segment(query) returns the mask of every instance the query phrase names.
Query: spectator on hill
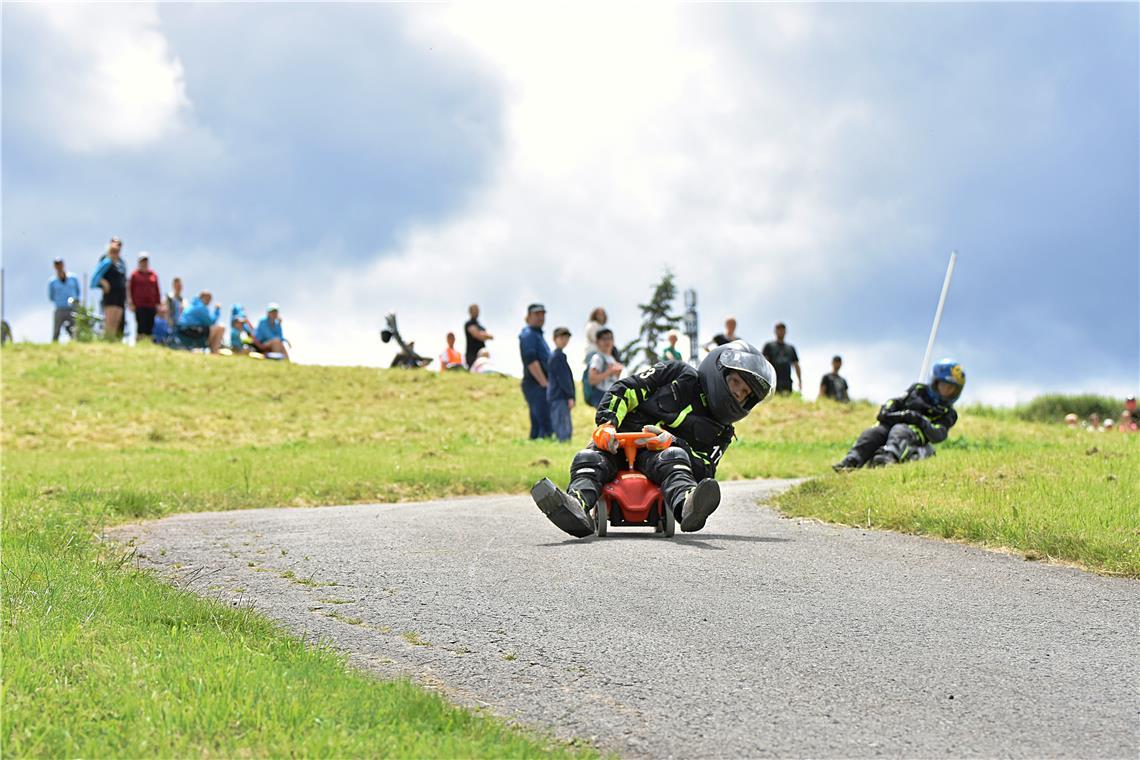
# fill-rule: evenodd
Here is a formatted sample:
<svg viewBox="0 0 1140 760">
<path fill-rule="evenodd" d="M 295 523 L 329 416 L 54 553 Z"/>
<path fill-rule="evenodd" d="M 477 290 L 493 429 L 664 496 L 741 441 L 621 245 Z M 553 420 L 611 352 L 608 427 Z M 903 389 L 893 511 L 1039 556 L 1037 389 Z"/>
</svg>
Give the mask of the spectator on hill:
<svg viewBox="0 0 1140 760">
<path fill-rule="evenodd" d="M 236 303 L 231 306 L 230 327 L 230 351 L 243 353 L 252 351 L 254 347 L 254 328 L 242 305 Z"/>
<path fill-rule="evenodd" d="M 121 257 L 122 242 L 117 237 L 113 237 L 108 245 L 106 254 L 100 261 L 91 280 L 90 287 L 99 288 L 103 291 L 102 303 L 104 326 L 104 337 L 110 339 L 121 338 L 123 333 L 124 312 L 127 296 L 127 274 L 125 265 Z"/>
<path fill-rule="evenodd" d="M 163 301 L 156 272 L 149 268 L 149 255 L 145 252 L 140 252 L 137 257 L 137 267 L 130 277 L 128 295 L 128 302 L 135 315 L 137 336 L 137 340 L 141 340 L 143 335 L 152 336 L 157 306 Z"/>
<path fill-rule="evenodd" d="M 598 349 L 593 355 L 589 363 L 587 373 L 587 380 L 598 400 L 611 388 L 621 375 L 624 367 L 616 358 L 613 353 L 614 340 L 612 331 L 608 328 L 603 328 L 597 332 L 597 343 Z"/>
<path fill-rule="evenodd" d="M 829 398 L 841 403 L 849 403 L 848 385 L 845 379 L 839 375 L 839 371 L 842 366 L 842 357 L 837 355 L 832 358 L 832 372 L 824 375 L 821 380 L 819 396 Z"/>
<path fill-rule="evenodd" d="M 773 366 L 776 372 L 777 382 L 776 393 L 789 394 L 793 392 L 791 374 L 794 367 L 799 389 L 802 393 L 802 375 L 795 347 L 784 340 L 787 329 L 783 322 L 778 322 L 775 326 L 775 334 L 776 340 L 766 343 L 762 350 L 764 356 Z"/>
<path fill-rule="evenodd" d="M 1137 404 L 1135 396 L 1130 395 L 1125 400 L 1125 408 L 1121 413 L 1121 422 L 1123 426 L 1125 415 L 1127 415 L 1128 427 L 1123 429 L 1127 432 L 1134 432 L 1138 430 L 1138 425 Z"/>
<path fill-rule="evenodd" d="M 168 314 L 168 318 L 171 323 L 176 325 L 179 321 L 183 312 L 187 306 L 187 302 L 182 293 L 182 281 L 180 277 L 174 277 L 171 282 L 172 290 L 166 295 L 166 303 Z"/>
<path fill-rule="evenodd" d="M 1087 419 L 1086 430 L 1097 432 L 1101 431 L 1101 418 L 1098 412 L 1091 412 Z"/>
<path fill-rule="evenodd" d="M 48 295 L 54 307 L 53 321 L 52 342 L 58 342 L 61 330 L 66 326 L 69 337 L 74 338 L 74 307 L 81 297 L 79 281 L 72 273 L 66 271 L 63 259 L 56 257 L 53 262 L 56 275 L 49 280 Z"/>
<path fill-rule="evenodd" d="M 153 342 L 160 345 L 169 345 L 172 335 L 166 304 L 162 303 L 157 307 L 152 336 Z"/>
<path fill-rule="evenodd" d="M 548 374 L 549 380 L 546 393 L 550 408 L 553 432 L 558 440 L 564 442 L 570 440 L 572 433 L 572 423 L 571 412 L 575 403 L 575 390 L 573 377 L 564 351 L 572 334 L 566 327 L 557 327 L 553 332 L 555 348 L 551 355 Z"/>
<path fill-rule="evenodd" d="M 1121 412 L 1121 416 L 1118 425 L 1118 429 L 1122 432 L 1129 433 L 1136 432 L 1138 428 L 1137 422 L 1128 409 L 1126 409 Z"/>
<path fill-rule="evenodd" d="M 584 329 L 585 343 L 585 361 L 589 361 L 591 355 L 597 351 L 597 333 L 607 325 L 608 317 L 606 310 L 602 307 L 597 307 L 590 314 Z"/>
<path fill-rule="evenodd" d="M 1113 418 L 1106 418 L 1103 423 L 1102 430 L 1106 432 L 1113 430 L 1115 424 Z"/>
<path fill-rule="evenodd" d="M 279 316 L 279 305 L 271 302 L 267 307 L 267 315 L 259 322 L 254 335 L 255 343 L 260 352 L 268 356 L 272 354 L 280 355 L 281 359 L 288 361 L 289 357 L 283 333 L 282 325 Z"/>
<path fill-rule="evenodd" d="M 1067 413 L 1064 419 L 1065 423 L 1069 428 L 1074 429 L 1079 428 L 1079 418 L 1077 414 L 1073 413 Z"/>
<path fill-rule="evenodd" d="M 724 333 L 716 334 L 711 341 L 704 345 L 705 350 L 708 351 L 717 346 L 721 346 L 741 338 L 736 334 L 737 322 L 736 317 L 728 316 L 725 322 L 725 329 Z"/>
<path fill-rule="evenodd" d="M 489 375 L 494 374 L 499 375 L 504 374 L 496 368 L 490 357 L 489 350 L 483 347 L 478 353 L 470 369 L 471 372 L 477 374 L 485 374 Z"/>
<path fill-rule="evenodd" d="M 662 359 L 665 361 L 683 361 L 681 353 L 676 347 L 679 338 L 678 334 L 674 329 L 667 334 L 668 346 L 662 350 Z"/>
<path fill-rule="evenodd" d="M 456 337 L 453 332 L 448 332 L 446 336 L 447 347 L 439 357 L 440 367 L 441 371 L 456 370 L 463 370 L 467 367 L 464 362 L 464 358 L 455 347 Z"/>
<path fill-rule="evenodd" d="M 545 307 L 538 303 L 531 303 L 527 309 L 526 324 L 519 336 L 520 355 L 523 368 L 523 378 L 521 384 L 521 389 L 528 406 L 530 419 L 530 439 L 548 438 L 553 432 L 550 416 L 550 407 L 546 397 L 548 382 L 546 373 L 550 357 L 550 350 L 543 336 L 542 328 L 545 322 Z"/>
<path fill-rule="evenodd" d="M 224 326 L 216 323 L 220 315 L 220 308 L 216 305 L 211 308 L 212 296 L 211 291 L 203 290 L 182 313 L 177 326 L 176 336 L 182 345 L 188 347 L 205 347 L 215 354 L 219 352 L 224 334 Z"/>
<path fill-rule="evenodd" d="M 472 367 L 479 353 L 485 346 L 485 342 L 493 339 L 493 337 L 478 320 L 480 313 L 478 304 L 470 304 L 469 309 L 469 319 L 464 325 L 466 347 L 465 354 L 466 366 Z"/>
</svg>

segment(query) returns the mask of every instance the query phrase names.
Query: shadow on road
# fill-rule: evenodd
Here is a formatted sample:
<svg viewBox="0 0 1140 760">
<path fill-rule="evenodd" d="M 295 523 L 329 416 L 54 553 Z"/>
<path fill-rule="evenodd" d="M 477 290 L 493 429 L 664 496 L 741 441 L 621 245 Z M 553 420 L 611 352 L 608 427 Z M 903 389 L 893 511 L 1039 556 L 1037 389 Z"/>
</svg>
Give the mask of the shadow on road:
<svg viewBox="0 0 1140 760">
<path fill-rule="evenodd" d="M 539 547 L 560 547 L 577 545 L 599 541 L 628 540 L 643 540 L 670 541 L 702 549 L 723 550 L 725 547 L 711 545 L 708 541 L 719 541 L 753 543 L 779 543 L 792 541 L 788 538 L 765 536 L 709 533 L 686 535 L 676 535 L 671 539 L 665 539 L 650 531 L 632 531 L 628 532 L 613 532 L 603 539 L 592 536 L 580 539 L 570 538 L 561 541 L 538 544 Z"/>
</svg>

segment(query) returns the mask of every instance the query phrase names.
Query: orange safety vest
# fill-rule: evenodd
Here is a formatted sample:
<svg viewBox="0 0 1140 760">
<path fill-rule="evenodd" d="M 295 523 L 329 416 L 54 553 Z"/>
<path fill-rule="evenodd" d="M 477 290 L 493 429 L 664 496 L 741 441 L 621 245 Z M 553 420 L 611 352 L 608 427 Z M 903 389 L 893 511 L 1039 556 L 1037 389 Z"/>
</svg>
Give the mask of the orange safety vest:
<svg viewBox="0 0 1140 760">
<path fill-rule="evenodd" d="M 459 365 L 463 365 L 463 358 L 459 351 L 449 346 L 441 357 L 444 361 L 444 367 Z"/>
</svg>

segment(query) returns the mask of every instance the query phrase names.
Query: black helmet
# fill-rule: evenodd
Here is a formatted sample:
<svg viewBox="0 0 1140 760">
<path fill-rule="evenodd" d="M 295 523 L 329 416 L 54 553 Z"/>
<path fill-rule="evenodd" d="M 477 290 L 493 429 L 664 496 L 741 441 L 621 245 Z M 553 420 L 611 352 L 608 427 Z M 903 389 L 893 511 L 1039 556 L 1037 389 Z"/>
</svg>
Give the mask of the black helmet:
<svg viewBox="0 0 1140 760">
<path fill-rule="evenodd" d="M 713 416 L 722 424 L 730 424 L 744 418 L 755 406 L 768 398 L 773 391 L 775 384 L 775 373 L 773 367 L 756 347 L 742 339 L 714 348 L 704 359 L 698 369 L 700 382 Z M 736 371 L 744 378 L 752 391 L 752 395 L 744 405 L 739 404 L 729 390 L 726 376 L 729 371 Z"/>
</svg>

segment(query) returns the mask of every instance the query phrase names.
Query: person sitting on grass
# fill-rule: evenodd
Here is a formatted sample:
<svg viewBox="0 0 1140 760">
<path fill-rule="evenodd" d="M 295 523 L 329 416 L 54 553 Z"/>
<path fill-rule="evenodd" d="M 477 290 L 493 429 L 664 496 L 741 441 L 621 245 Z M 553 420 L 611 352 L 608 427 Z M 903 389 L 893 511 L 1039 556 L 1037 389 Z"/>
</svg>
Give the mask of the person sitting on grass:
<svg viewBox="0 0 1140 760">
<path fill-rule="evenodd" d="M 187 348 L 208 348 L 211 353 L 219 353 L 224 335 L 224 326 L 216 323 L 220 315 L 219 306 L 210 307 L 212 296 L 211 291 L 203 290 L 183 312 L 178 322 L 176 336 L 180 346 Z"/>
<path fill-rule="evenodd" d="M 156 308 L 152 337 L 153 342 L 160 345 L 169 345 L 173 334 L 170 328 L 170 324 L 168 317 L 167 307 L 165 303 L 160 303 Z"/>
<path fill-rule="evenodd" d="M 845 457 L 832 467 L 838 472 L 860 468 L 865 464 L 876 467 L 926 458 L 935 455 L 934 444 L 944 441 L 958 417 L 953 405 L 960 396 L 966 381 L 966 376 L 962 365 L 952 359 L 944 359 L 934 365 L 929 384 L 917 383 L 910 386 L 904 395 L 887 401 L 881 408 L 878 415 L 879 424 L 863 431 Z"/>
<path fill-rule="evenodd" d="M 279 307 L 275 302 L 267 305 L 267 315 L 259 322 L 254 335 L 254 344 L 260 352 L 271 358 L 278 358 L 288 361 L 289 359 L 280 318 L 279 317 Z"/>
<path fill-rule="evenodd" d="M 672 511 L 683 532 L 699 531 L 720 502 L 720 487 L 715 478 L 717 466 L 735 434 L 733 425 L 771 395 L 776 382 L 774 369 L 757 348 L 741 340 L 714 348 L 696 368 L 679 361 L 661 362 L 633 376 L 618 380 L 607 390 L 597 408 L 592 443 L 572 459 L 568 492 L 563 492 L 545 477 L 530 490 L 536 505 L 557 527 L 578 538 L 594 533 L 593 510 L 604 486 L 624 467 L 625 459 L 619 454 L 618 431 L 644 433 L 634 467 L 662 489 L 666 507 Z"/>
<path fill-rule="evenodd" d="M 459 370 L 465 370 L 466 368 L 463 357 L 455 347 L 456 337 L 453 332 L 448 332 L 446 336 L 446 348 L 439 357 L 440 367 L 440 371 Z"/>
<path fill-rule="evenodd" d="M 253 351 L 254 335 L 254 328 L 247 316 L 243 306 L 235 303 L 231 308 L 230 329 L 230 348 L 233 353 L 246 353 Z"/>
</svg>

